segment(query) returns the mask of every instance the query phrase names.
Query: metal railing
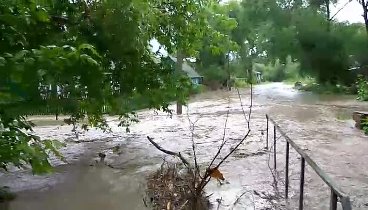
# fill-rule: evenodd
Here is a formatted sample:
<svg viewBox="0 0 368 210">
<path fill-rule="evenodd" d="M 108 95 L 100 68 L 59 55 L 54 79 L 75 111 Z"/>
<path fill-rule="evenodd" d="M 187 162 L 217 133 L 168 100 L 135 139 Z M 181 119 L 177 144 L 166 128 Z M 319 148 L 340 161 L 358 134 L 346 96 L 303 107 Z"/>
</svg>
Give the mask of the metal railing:
<svg viewBox="0 0 368 210">
<path fill-rule="evenodd" d="M 277 168 L 276 161 L 276 143 L 277 145 L 276 136 L 277 130 L 283 138 L 284 137 L 286 141 L 286 153 L 285 176 L 285 198 L 288 199 L 289 189 L 289 156 L 290 144 L 301 157 L 301 166 L 300 183 L 299 206 L 299 210 L 303 210 L 304 191 L 304 187 L 305 167 L 306 162 L 329 187 L 331 191 L 330 200 L 330 210 L 337 210 L 337 204 L 339 199 L 343 210 L 351 210 L 352 208 L 349 196 L 346 195 L 332 180 L 300 147 L 283 132 L 277 123 L 273 119 L 266 115 L 267 122 L 266 139 L 266 148 L 268 149 L 269 140 L 268 142 L 269 127 L 269 121 L 271 121 L 273 125 L 273 148 L 274 168 L 275 172 Z"/>
</svg>

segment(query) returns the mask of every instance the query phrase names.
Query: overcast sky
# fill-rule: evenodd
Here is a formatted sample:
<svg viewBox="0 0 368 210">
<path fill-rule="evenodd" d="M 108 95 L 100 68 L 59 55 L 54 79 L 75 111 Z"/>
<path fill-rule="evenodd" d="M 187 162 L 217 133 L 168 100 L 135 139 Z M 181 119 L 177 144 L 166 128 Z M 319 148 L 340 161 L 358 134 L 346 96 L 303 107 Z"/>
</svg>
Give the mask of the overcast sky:
<svg viewBox="0 0 368 210">
<path fill-rule="evenodd" d="M 357 0 L 352 0 L 349 4 L 336 15 L 336 19 L 339 21 L 347 21 L 351 23 L 364 22 L 364 20 L 362 16 L 363 12 L 362 6 L 359 4 Z M 345 5 L 350 0 L 339 0 L 337 6 L 332 9 L 331 15 L 334 15 L 338 10 L 339 9 Z"/>
</svg>

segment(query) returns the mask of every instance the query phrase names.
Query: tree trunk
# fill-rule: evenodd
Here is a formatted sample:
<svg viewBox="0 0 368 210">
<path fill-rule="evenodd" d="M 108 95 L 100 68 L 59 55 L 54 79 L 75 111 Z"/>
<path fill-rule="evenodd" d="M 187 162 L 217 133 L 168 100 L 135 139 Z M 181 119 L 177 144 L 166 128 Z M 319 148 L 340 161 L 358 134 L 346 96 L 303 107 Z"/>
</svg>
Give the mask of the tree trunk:
<svg viewBox="0 0 368 210">
<path fill-rule="evenodd" d="M 327 30 L 330 31 L 331 23 L 332 20 L 331 19 L 330 3 L 330 0 L 325 0 L 326 11 L 327 25 Z"/>
<path fill-rule="evenodd" d="M 255 42 L 252 40 L 249 41 L 251 48 L 249 57 L 248 70 L 248 80 L 249 84 L 252 84 L 253 82 L 253 62 L 257 56 L 257 53 L 255 47 Z"/>
<path fill-rule="evenodd" d="M 230 56 L 229 52 L 227 56 L 226 55 L 227 61 L 227 69 L 226 67 L 227 71 L 227 85 L 228 91 L 231 91 L 231 84 L 232 86 L 231 81 L 230 66 L 230 61 L 229 54 Z"/>
<path fill-rule="evenodd" d="M 178 48 L 177 53 L 177 58 L 176 67 L 176 71 L 179 75 L 182 71 L 183 61 L 183 57 L 184 57 L 181 51 Z M 177 102 L 177 115 L 181 115 L 182 113 L 182 105 L 178 100 Z"/>
<path fill-rule="evenodd" d="M 362 0 L 363 12 L 363 16 L 365 24 L 367 34 L 368 36 L 368 8 L 367 6 L 368 2 L 366 2 L 363 0 Z"/>
</svg>

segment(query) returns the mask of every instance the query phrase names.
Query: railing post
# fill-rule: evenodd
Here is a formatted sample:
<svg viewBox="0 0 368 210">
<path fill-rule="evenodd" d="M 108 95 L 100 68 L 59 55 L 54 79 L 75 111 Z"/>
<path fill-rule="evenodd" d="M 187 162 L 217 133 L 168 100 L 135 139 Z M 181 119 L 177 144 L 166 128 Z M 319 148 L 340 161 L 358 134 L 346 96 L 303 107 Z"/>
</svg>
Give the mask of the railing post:
<svg viewBox="0 0 368 210">
<path fill-rule="evenodd" d="M 268 145 L 269 131 L 269 118 L 267 114 L 266 117 L 267 126 L 266 131 L 266 150 L 268 150 Z"/>
<path fill-rule="evenodd" d="M 275 172 L 277 167 L 276 166 L 276 127 L 274 124 L 274 168 Z"/>
<path fill-rule="evenodd" d="M 343 210 L 352 210 L 351 201 L 350 203 L 350 198 L 347 196 L 343 197 L 341 197 L 340 200 L 342 207 Z"/>
<path fill-rule="evenodd" d="M 286 165 L 285 180 L 285 198 L 288 199 L 288 195 L 289 183 L 289 143 L 287 140 L 286 145 Z"/>
<path fill-rule="evenodd" d="M 301 168 L 300 185 L 300 191 L 299 206 L 299 210 L 303 210 L 303 206 L 304 192 L 304 182 L 305 166 L 305 161 L 304 157 L 302 157 L 301 162 Z"/>
<path fill-rule="evenodd" d="M 331 191 L 330 204 L 330 210 L 337 210 L 337 196 L 333 189 L 331 187 Z"/>
</svg>

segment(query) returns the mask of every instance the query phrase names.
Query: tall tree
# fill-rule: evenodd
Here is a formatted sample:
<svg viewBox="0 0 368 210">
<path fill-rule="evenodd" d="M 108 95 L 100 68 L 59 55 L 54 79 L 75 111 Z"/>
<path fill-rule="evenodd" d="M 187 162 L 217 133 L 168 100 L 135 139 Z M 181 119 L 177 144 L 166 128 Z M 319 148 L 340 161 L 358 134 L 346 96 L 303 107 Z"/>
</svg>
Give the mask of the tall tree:
<svg viewBox="0 0 368 210">
<path fill-rule="evenodd" d="M 357 1 L 361 4 L 363 11 L 363 16 L 366 29 L 367 33 L 368 36 L 368 1 L 366 0 L 359 0 Z"/>
<path fill-rule="evenodd" d="M 75 0 L 69 1 L 4 0 L 0 6 L 0 69 L 0 140 L 0 167 L 7 168 L 10 163 L 20 167 L 30 163 L 35 172 L 49 172 L 48 155 L 50 151 L 58 154 L 56 148 L 57 142 L 43 141 L 26 131 L 33 128 L 24 116 L 38 111 L 46 113 L 60 113 L 70 115 L 70 122 L 75 123 L 82 119 L 88 119 L 88 124 L 81 127 L 96 126 L 106 129 L 107 125 L 103 113 L 116 114 L 123 118 L 128 116 L 143 105 L 150 108 L 162 109 L 168 112 L 169 101 L 176 100 L 184 101 L 188 94 L 190 83 L 187 79 L 175 76 L 169 66 L 159 61 L 160 57 L 151 52 L 149 45 L 150 40 L 157 38 L 171 53 L 180 48 L 187 55 L 195 55 L 199 48 L 203 37 L 217 31 L 207 30 L 206 9 L 209 1 L 193 0 L 184 2 L 178 0 L 164 1 L 160 0 L 94 1 Z M 120 125 L 127 125 L 123 119 Z"/>
</svg>

